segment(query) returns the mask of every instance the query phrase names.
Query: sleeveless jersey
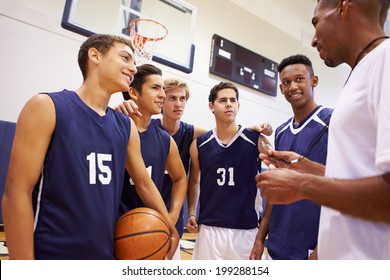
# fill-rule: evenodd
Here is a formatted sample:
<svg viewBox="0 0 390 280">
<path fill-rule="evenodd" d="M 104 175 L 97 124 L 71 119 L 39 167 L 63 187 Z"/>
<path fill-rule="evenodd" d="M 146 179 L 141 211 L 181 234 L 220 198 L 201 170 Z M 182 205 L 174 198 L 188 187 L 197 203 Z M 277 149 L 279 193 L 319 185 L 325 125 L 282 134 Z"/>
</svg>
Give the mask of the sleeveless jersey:
<svg viewBox="0 0 390 280">
<path fill-rule="evenodd" d="M 175 133 L 172 137 L 177 145 L 179 152 L 186 174 L 188 174 L 190 158 L 190 146 L 193 140 L 194 130 L 194 126 L 187 123 L 181 121 L 179 130 Z M 172 181 L 168 173 L 165 172 L 164 180 L 161 193 L 168 210 L 170 208 L 171 202 Z M 180 214 L 176 224 L 176 228 L 181 238 L 184 231 L 184 218 L 183 207 Z M 161 119 L 152 119 L 161 129 L 164 129 L 161 124 Z"/>
<path fill-rule="evenodd" d="M 36 259 L 114 259 L 114 227 L 118 213 L 123 181 L 123 173 L 125 169 L 126 154 L 130 133 L 130 122 L 129 118 L 108 108 L 106 116 L 100 116 L 83 102 L 75 92 L 64 90 L 61 92 L 47 93 L 52 99 L 55 106 L 56 116 L 56 126 L 45 158 L 41 176 L 33 191 L 33 207 L 35 216 L 34 225 L 34 251 Z"/>
<path fill-rule="evenodd" d="M 170 148 L 170 135 L 164 130 L 159 128 L 159 127 L 155 122 L 151 122 L 147 130 L 139 133 L 140 137 L 141 153 L 148 172 L 159 191 L 161 193 L 166 165 L 166 163 Z M 129 210 L 139 207 L 143 207 L 144 205 L 136 192 L 134 184 L 126 171 L 122 195 L 121 212 L 122 214 Z"/>
<path fill-rule="evenodd" d="M 269 227 L 269 236 L 267 243 L 268 252 L 272 259 L 308 259 L 309 250 L 313 250 L 316 247 L 318 234 L 320 211 L 320 206 L 307 200 L 303 200 L 285 205 L 273 205 L 271 215 Z M 319 106 L 311 112 L 309 116 L 298 125 L 294 125 L 294 116 L 276 129 L 275 138 L 275 146 L 276 150 L 285 151 L 294 151 L 306 157 L 311 160 L 325 165 L 327 153 L 328 133 L 328 126 L 333 110 Z"/>
<path fill-rule="evenodd" d="M 226 146 L 221 142 L 216 134 L 215 129 L 197 138 L 198 157 L 201 175 L 200 183 L 199 210 L 199 216 L 198 223 L 210 226 L 239 229 L 252 229 L 257 227 L 259 216 L 255 206 L 255 202 L 257 194 L 257 190 L 255 177 L 260 169 L 260 162 L 258 158 L 259 153 L 257 144 L 258 142 L 259 133 L 251 130 L 239 127 L 239 130 L 230 142 Z"/>
</svg>

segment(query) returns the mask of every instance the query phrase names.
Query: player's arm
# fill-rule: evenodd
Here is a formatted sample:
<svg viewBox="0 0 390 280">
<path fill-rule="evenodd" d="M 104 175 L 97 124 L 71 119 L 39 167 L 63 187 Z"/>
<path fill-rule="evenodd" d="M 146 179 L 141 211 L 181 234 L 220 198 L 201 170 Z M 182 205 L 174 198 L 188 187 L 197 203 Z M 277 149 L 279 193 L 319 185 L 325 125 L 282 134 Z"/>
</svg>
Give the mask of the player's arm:
<svg viewBox="0 0 390 280">
<path fill-rule="evenodd" d="M 310 160 L 301 155 L 298 154 L 292 151 L 277 151 L 272 149 L 268 149 L 267 151 L 260 154 L 260 158 L 265 165 L 269 166 L 271 165 L 277 168 L 286 168 L 297 171 L 301 173 L 311 173 L 309 174 L 324 176 L 325 172 L 325 165 Z"/>
<path fill-rule="evenodd" d="M 194 140 L 200 136 L 207 132 L 207 130 L 203 129 L 204 128 L 194 126 L 194 131 L 193 140 Z"/>
<path fill-rule="evenodd" d="M 134 116 L 141 117 L 142 115 L 142 114 L 138 109 L 138 105 L 132 100 L 130 99 L 125 101 L 115 106 L 114 109 L 115 110 L 122 113 L 127 115 L 131 117 Z"/>
<path fill-rule="evenodd" d="M 268 136 L 272 135 L 273 131 L 271 124 L 267 123 L 262 123 L 254 125 L 253 125 L 248 128 L 261 133 L 264 135 Z"/>
<path fill-rule="evenodd" d="M 39 178 L 49 143 L 55 127 L 55 111 L 54 104 L 49 96 L 45 94 L 38 94 L 30 99 L 23 108 L 18 118 L 14 140 L 11 153 L 8 173 L 4 195 L 2 201 L 2 207 L 5 232 L 10 259 L 34 259 L 33 229 L 34 221 L 32 202 L 32 193 L 34 186 Z"/>
<path fill-rule="evenodd" d="M 146 207 L 149 207 L 161 213 L 169 224 L 171 229 L 172 237 L 172 242 L 171 247 L 167 255 L 167 258 L 171 259 L 174 254 L 179 243 L 179 236 L 177 231 L 169 216 L 168 212 L 161 196 L 158 190 L 147 172 L 140 150 L 140 142 L 139 135 L 133 120 L 131 120 L 131 128 L 130 137 L 127 150 L 127 155 L 126 168 L 135 185 L 136 191 Z"/>
<path fill-rule="evenodd" d="M 272 149 L 272 146 L 268 139 L 263 135 L 261 134 L 259 134 L 258 141 L 258 147 L 259 153 L 267 153 L 269 149 Z"/>
<path fill-rule="evenodd" d="M 263 163 L 270 167 L 270 166 L 278 168 L 286 168 L 294 170 L 303 173 L 308 173 L 316 175 L 325 175 L 325 166 L 319 163 L 310 160 L 292 151 L 277 151 L 273 149 L 269 141 L 264 135 L 260 134 L 258 140 L 258 147 L 260 154 L 259 156 Z"/>
<path fill-rule="evenodd" d="M 264 248 L 265 240 L 268 234 L 269 228 L 269 223 L 272 210 L 272 204 L 268 203 L 268 201 L 267 201 L 262 219 L 260 224 L 258 233 L 257 233 L 256 237 L 249 259 L 254 260 L 260 260 L 263 254 L 264 250 Z"/>
<path fill-rule="evenodd" d="M 198 158 L 198 152 L 196 143 L 196 139 L 191 143 L 190 149 L 191 163 L 190 168 L 190 172 L 188 184 L 187 198 L 188 200 L 188 216 L 187 229 L 191 232 L 198 232 L 197 215 L 197 206 L 199 197 L 200 179 L 200 170 Z"/>
<path fill-rule="evenodd" d="M 187 192 L 187 179 L 185 170 L 181 160 L 177 145 L 176 144 L 172 137 L 170 137 L 170 149 L 167 160 L 166 167 L 167 170 L 172 182 L 171 203 L 169 211 L 169 214 L 173 223 L 176 224 L 182 208 Z"/>
</svg>

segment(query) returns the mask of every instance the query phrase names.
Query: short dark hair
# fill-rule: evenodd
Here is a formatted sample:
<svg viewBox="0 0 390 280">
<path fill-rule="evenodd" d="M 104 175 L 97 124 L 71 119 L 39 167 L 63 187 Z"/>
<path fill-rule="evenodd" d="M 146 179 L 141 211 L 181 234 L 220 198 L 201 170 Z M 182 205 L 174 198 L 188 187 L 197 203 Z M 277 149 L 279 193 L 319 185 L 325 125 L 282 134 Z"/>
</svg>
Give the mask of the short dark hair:
<svg viewBox="0 0 390 280">
<path fill-rule="evenodd" d="M 137 67 L 137 72 L 134 76 L 134 79 L 130 85 L 130 87 L 134 88 L 141 94 L 142 90 L 142 86 L 145 82 L 147 76 L 154 75 L 154 74 L 162 76 L 162 70 L 159 68 L 151 64 L 143 64 Z M 125 100 L 129 100 L 130 98 L 129 93 L 127 92 L 122 92 L 123 96 Z"/>
<path fill-rule="evenodd" d="M 312 77 L 314 75 L 314 71 L 313 69 L 311 60 L 306 56 L 302 54 L 297 54 L 285 58 L 280 62 L 277 68 L 277 69 L 280 74 L 282 70 L 286 67 L 290 65 L 297 64 L 302 64 L 306 66 L 306 67 L 309 71 Z"/>
<path fill-rule="evenodd" d="M 380 22 L 382 27 L 386 19 L 390 4 L 390 0 L 374 0 L 376 1 L 370 0 L 361 0 L 357 2 L 360 2 L 363 6 L 370 7 L 370 9 L 365 9 L 365 11 L 373 10 L 372 9 L 374 7 L 376 7 L 380 9 Z M 331 8 L 335 8 L 339 3 L 339 2 L 343 0 L 317 0 L 317 4 L 320 5 Z M 374 10 L 376 10 L 377 9 L 373 9 Z"/>
<path fill-rule="evenodd" d="M 88 51 L 92 48 L 96 48 L 100 53 L 104 54 L 109 51 L 112 46 L 116 43 L 122 43 L 128 45 L 134 53 L 134 48 L 130 40 L 123 37 L 117 35 L 101 34 L 94 34 L 89 37 L 80 47 L 78 55 L 78 63 L 84 79 L 85 80 L 87 76 L 88 70 Z"/>
<path fill-rule="evenodd" d="M 325 6 L 333 8 L 336 7 L 340 0 L 317 0 L 317 3 L 320 4 L 324 5 Z"/>
<path fill-rule="evenodd" d="M 227 82 L 220 82 L 220 83 L 214 86 L 210 91 L 209 98 L 208 97 L 209 102 L 214 103 L 217 97 L 218 92 L 223 89 L 233 89 L 236 93 L 236 97 L 238 101 L 239 97 L 239 92 L 237 88 L 234 84 Z"/>
</svg>

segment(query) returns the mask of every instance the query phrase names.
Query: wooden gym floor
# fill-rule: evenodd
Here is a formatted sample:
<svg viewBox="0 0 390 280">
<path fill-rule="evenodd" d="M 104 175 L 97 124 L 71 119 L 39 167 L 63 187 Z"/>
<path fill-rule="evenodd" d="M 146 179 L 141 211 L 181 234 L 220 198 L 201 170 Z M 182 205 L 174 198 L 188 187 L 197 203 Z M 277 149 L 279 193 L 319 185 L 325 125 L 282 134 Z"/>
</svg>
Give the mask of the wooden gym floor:
<svg viewBox="0 0 390 280">
<path fill-rule="evenodd" d="M 1 227 L 0 236 L 0 260 L 7 260 L 8 258 L 8 252 L 5 246 L 5 235 L 3 230 Z"/>
<path fill-rule="evenodd" d="M 193 246 L 196 238 L 196 234 L 185 232 L 182 239 L 180 243 L 181 249 L 181 259 L 184 260 L 191 260 L 192 258 Z M 0 260 L 7 260 L 8 258 L 8 254 L 7 250 L 5 246 L 5 235 L 3 231 L 3 229 L 1 229 L 0 234 Z"/>
<path fill-rule="evenodd" d="M 184 260 L 191 260 L 192 258 L 193 248 L 195 243 L 196 237 L 196 233 L 190 233 L 186 231 L 185 231 L 180 242 L 181 252 L 181 259 Z"/>
</svg>

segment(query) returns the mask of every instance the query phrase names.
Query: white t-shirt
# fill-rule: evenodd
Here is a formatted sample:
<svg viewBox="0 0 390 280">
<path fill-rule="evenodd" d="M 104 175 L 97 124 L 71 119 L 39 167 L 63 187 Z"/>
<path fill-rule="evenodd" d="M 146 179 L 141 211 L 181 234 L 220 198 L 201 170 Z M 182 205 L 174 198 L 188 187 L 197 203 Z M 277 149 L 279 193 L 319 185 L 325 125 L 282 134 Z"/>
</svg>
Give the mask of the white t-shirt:
<svg viewBox="0 0 390 280">
<path fill-rule="evenodd" d="M 385 40 L 361 60 L 353 71 L 340 96 L 330 122 L 327 162 L 325 175 L 332 178 L 349 179 L 375 176 L 390 172 L 390 40 Z M 390 259 L 390 224 L 375 223 L 350 216 L 326 207 L 322 207 L 321 212 L 318 245 L 318 259 Z"/>
</svg>

